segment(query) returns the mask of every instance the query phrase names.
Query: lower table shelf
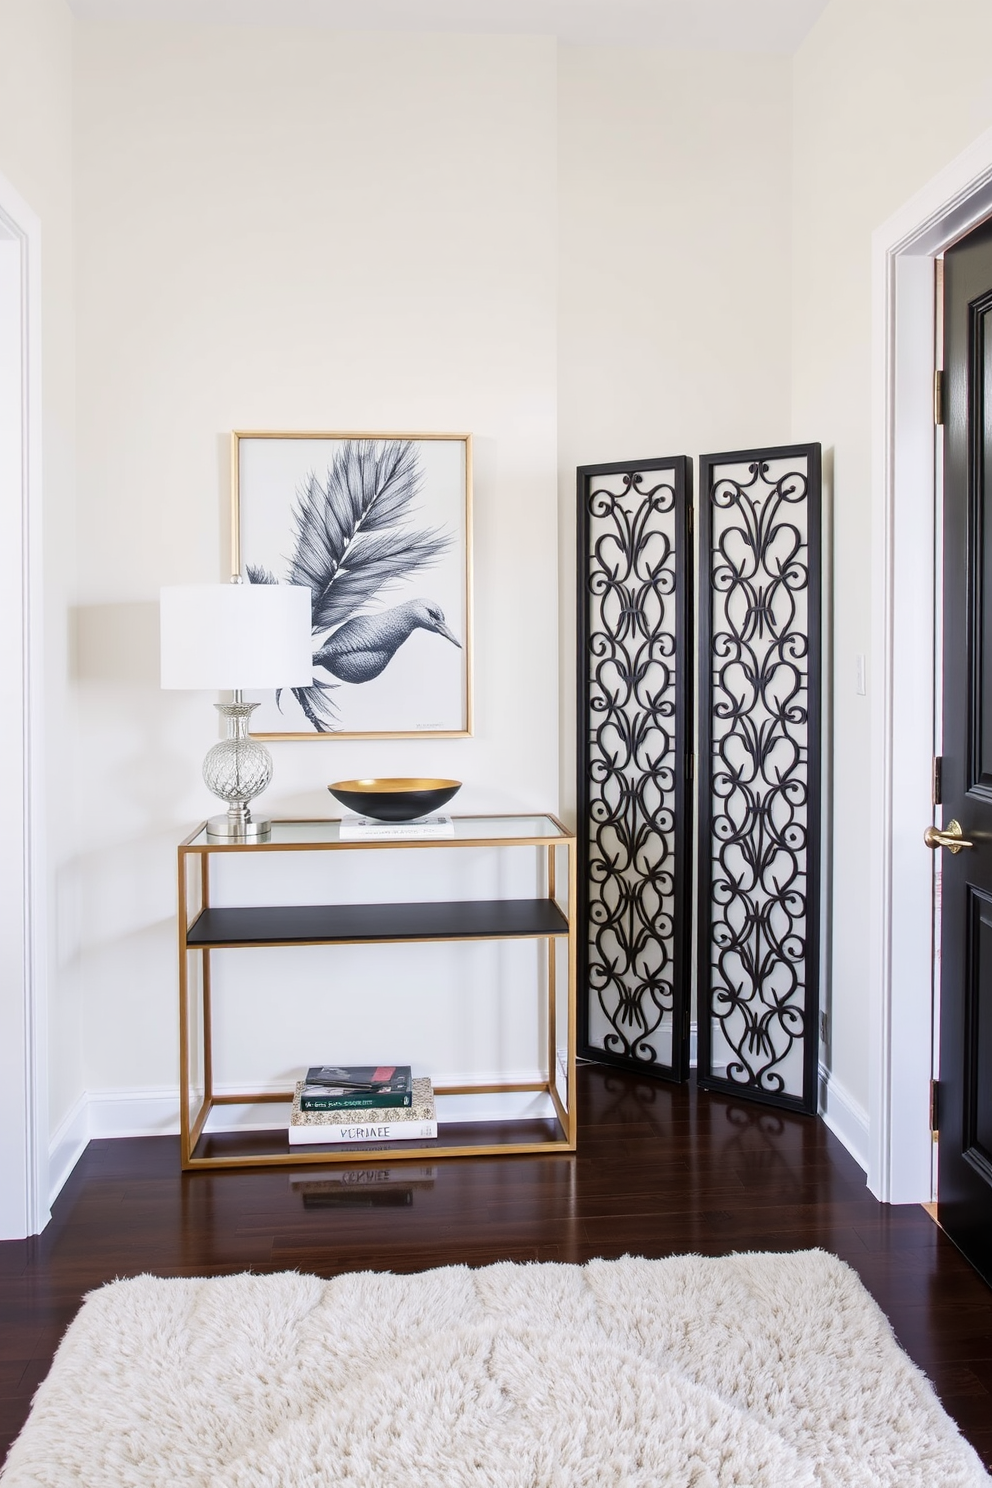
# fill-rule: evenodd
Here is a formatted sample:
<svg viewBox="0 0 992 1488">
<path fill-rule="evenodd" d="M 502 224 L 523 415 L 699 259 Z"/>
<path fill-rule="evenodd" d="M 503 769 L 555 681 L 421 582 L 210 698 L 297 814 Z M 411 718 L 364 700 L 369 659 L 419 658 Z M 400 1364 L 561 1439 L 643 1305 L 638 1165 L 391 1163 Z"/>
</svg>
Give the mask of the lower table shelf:
<svg viewBox="0 0 992 1488">
<path fill-rule="evenodd" d="M 553 1118 L 511 1120 L 507 1119 L 468 1123 L 446 1122 L 441 1125 L 438 1139 L 392 1143 L 349 1143 L 344 1150 L 341 1145 L 290 1147 L 285 1128 L 204 1133 L 198 1140 L 189 1165 L 195 1167 L 317 1165 L 347 1161 L 429 1159 L 444 1157 L 521 1154 L 575 1150 L 561 1122 Z"/>
</svg>

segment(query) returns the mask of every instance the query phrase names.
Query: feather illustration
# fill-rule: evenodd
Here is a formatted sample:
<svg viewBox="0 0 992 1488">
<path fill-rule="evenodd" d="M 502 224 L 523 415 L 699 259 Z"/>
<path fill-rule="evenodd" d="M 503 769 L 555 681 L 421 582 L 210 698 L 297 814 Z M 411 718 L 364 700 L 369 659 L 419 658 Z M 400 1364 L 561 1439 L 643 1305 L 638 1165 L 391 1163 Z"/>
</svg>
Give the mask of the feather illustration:
<svg viewBox="0 0 992 1488">
<path fill-rule="evenodd" d="M 278 582 L 274 575 L 268 570 L 260 566 L 246 564 L 246 572 L 250 583 L 255 584 L 275 584 Z"/>
<path fill-rule="evenodd" d="M 325 693 L 332 690 L 337 684 L 323 682 L 315 678 L 310 686 L 291 689 L 306 717 L 317 732 L 330 731 L 324 726 L 332 724 L 336 716 L 336 711 L 330 699 L 323 697 Z M 246 573 L 251 584 L 275 584 L 279 582 L 270 571 L 259 565 L 246 564 Z M 283 689 L 279 687 L 275 693 L 276 704 L 281 713 L 281 697 Z"/>
<path fill-rule="evenodd" d="M 323 638 L 315 649 L 314 664 L 344 681 L 360 683 L 378 676 L 413 630 L 419 627 L 438 633 L 460 647 L 460 641 L 447 629 L 441 609 L 425 599 L 362 615 L 372 601 L 419 570 L 435 564 L 451 546 L 452 536 L 440 528 L 411 526 L 412 507 L 423 480 L 418 454 L 413 441 L 347 440 L 335 454 L 323 485 L 312 471 L 298 491 L 293 516 L 296 542 L 286 581 L 311 588 L 313 636 Z M 292 690 L 307 718 L 318 733 L 331 731 L 339 713 L 329 693 L 339 685 L 315 679 L 311 686 Z M 259 565 L 246 566 L 250 582 L 277 582 L 272 574 Z"/>
<path fill-rule="evenodd" d="M 297 542 L 288 582 L 310 586 L 313 596 L 313 633 L 326 632 L 349 618 L 385 587 L 438 560 L 452 540 L 439 529 L 410 529 L 410 507 L 421 486 L 421 470 L 413 441 L 349 440 L 337 451 L 323 488 L 313 472 L 298 497 L 294 518 Z"/>
</svg>

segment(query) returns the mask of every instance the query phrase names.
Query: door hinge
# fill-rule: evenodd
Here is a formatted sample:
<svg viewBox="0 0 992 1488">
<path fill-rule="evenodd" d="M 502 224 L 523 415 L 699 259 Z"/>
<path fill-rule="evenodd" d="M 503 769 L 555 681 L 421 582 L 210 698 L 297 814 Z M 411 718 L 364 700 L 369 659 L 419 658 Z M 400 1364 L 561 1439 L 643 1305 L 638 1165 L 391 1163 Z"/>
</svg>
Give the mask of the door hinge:
<svg viewBox="0 0 992 1488">
<path fill-rule="evenodd" d="M 942 756 L 934 756 L 932 763 L 932 804 L 936 806 L 942 804 Z"/>
<path fill-rule="evenodd" d="M 691 504 L 687 508 L 687 535 L 691 537 L 693 530 L 693 508 Z"/>
<path fill-rule="evenodd" d="M 942 426 L 944 422 L 944 374 L 942 369 L 936 369 L 934 373 L 933 394 L 934 422 L 935 426 Z"/>
<path fill-rule="evenodd" d="M 686 753 L 685 774 L 686 779 L 690 781 L 694 779 L 694 769 L 695 757 L 694 753 Z"/>
<path fill-rule="evenodd" d="M 929 1123 L 931 1132 L 935 1133 L 939 1132 L 939 1080 L 931 1079 L 930 1084 Z"/>
</svg>

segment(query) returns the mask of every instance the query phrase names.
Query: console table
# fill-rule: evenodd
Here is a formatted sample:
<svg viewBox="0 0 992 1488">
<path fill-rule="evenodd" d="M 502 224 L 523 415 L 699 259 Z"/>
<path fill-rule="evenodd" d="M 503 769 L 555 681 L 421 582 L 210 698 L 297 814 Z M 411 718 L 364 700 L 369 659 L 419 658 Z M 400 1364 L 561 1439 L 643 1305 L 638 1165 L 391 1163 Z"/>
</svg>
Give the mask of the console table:
<svg viewBox="0 0 992 1488">
<path fill-rule="evenodd" d="M 502 1154 L 574 1151 L 576 1143 L 576 839 L 554 816 L 455 816 L 452 838 L 340 840 L 340 820 L 274 820 L 269 839 L 242 843 L 209 838 L 204 823 L 178 848 L 181 1150 L 183 1168 L 326 1164 Z M 547 1048 L 542 1078 L 536 1082 L 435 1087 L 438 1097 L 469 1097 L 498 1092 L 546 1092 L 555 1116 L 487 1123 L 484 1129 L 455 1115 L 445 1121 L 437 1139 L 380 1144 L 351 1143 L 290 1148 L 285 1125 L 267 1131 L 215 1134 L 204 1129 L 211 1111 L 216 1107 L 292 1101 L 293 1090 L 217 1094 L 214 1089 L 210 959 L 218 951 L 248 953 L 252 947 L 503 939 L 508 937 L 546 941 Z M 271 853 L 449 851 L 470 848 L 499 849 L 532 846 L 544 860 L 545 895 L 536 898 L 374 904 L 271 905 L 262 908 L 212 903 L 209 865 L 215 855 L 246 853 L 259 862 Z M 557 947 L 564 941 L 568 984 L 562 986 Z"/>
</svg>

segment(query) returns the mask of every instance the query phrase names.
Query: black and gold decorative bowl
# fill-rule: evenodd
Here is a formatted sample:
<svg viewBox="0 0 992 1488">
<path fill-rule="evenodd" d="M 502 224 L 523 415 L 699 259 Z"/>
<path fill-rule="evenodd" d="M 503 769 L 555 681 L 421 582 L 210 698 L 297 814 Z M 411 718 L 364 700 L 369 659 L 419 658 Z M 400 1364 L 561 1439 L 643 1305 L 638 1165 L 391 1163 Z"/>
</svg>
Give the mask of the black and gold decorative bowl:
<svg viewBox="0 0 992 1488">
<path fill-rule="evenodd" d="M 349 810 L 384 822 L 405 822 L 438 812 L 460 789 L 461 781 L 425 778 L 382 778 L 378 779 L 359 779 L 335 782 L 327 787 L 330 793 Z"/>
</svg>

